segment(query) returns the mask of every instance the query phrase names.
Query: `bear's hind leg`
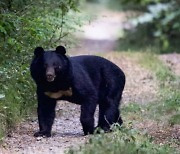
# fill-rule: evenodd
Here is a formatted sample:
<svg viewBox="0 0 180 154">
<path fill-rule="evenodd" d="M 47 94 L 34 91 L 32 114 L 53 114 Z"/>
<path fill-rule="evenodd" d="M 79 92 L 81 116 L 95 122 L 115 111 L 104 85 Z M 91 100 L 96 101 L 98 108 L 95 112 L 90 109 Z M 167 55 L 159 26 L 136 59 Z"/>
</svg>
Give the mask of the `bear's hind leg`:
<svg viewBox="0 0 180 154">
<path fill-rule="evenodd" d="M 102 128 L 104 131 L 108 131 L 110 129 L 111 125 L 117 122 L 120 126 L 123 122 L 120 115 L 119 107 L 120 99 L 113 99 L 106 97 L 106 100 L 105 100 L 99 104 L 99 116 L 98 127 Z"/>
<path fill-rule="evenodd" d="M 110 127 L 109 122 L 108 124 L 105 118 L 105 114 L 107 107 L 107 106 L 101 103 L 99 105 L 99 113 L 98 126 L 96 127 L 99 127 L 105 131 L 108 131 Z"/>
<path fill-rule="evenodd" d="M 83 103 L 81 106 L 81 113 L 80 120 L 83 128 L 84 134 L 84 135 L 93 134 L 94 130 L 94 115 L 96 107 L 96 103 L 92 102 L 85 102 L 87 103 Z"/>
</svg>

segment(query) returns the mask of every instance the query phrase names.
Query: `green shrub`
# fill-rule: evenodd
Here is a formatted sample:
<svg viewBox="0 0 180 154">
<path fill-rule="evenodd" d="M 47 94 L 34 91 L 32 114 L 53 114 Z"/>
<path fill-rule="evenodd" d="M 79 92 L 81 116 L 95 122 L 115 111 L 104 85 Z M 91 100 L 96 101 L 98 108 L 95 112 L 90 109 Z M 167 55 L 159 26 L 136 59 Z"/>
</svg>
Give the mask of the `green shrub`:
<svg viewBox="0 0 180 154">
<path fill-rule="evenodd" d="M 78 4 L 76 0 L 67 0 L 69 1 L 61 0 L 50 1 L 48 0 L 41 0 L 33 1 L 29 0 L 25 1 L 17 0 L 13 0 L 8 2 L 12 4 L 9 4 L 5 1 L 0 3 L 0 8 L 1 12 L 0 17 L 0 48 L 1 52 L 0 59 L 2 61 L 12 57 L 18 53 L 26 54 L 36 46 L 40 46 L 42 45 L 49 48 L 61 43 L 66 44 L 64 39 L 73 32 L 77 26 L 78 20 L 79 22 L 79 17 L 75 18 L 74 16 L 70 15 L 70 10 L 77 10 L 77 6 Z"/>
<path fill-rule="evenodd" d="M 33 53 L 33 49 L 37 46 L 42 46 L 46 48 L 51 48 L 56 46 L 56 45 L 69 43 L 71 40 L 67 38 L 69 37 L 82 22 L 80 22 L 81 18 L 77 15 L 76 17 L 74 16 L 77 11 L 77 7 L 79 3 L 77 0 L 38 0 L 34 1 L 30 0 L 2 0 L 0 3 L 0 52 L 1 50 L 0 59 L 0 127 L 0 140 L 2 140 L 3 136 L 15 127 L 17 123 L 32 112 L 36 105 L 35 100 L 35 90 L 33 82 L 31 78 L 29 69 L 30 63 Z"/>
<path fill-rule="evenodd" d="M 180 11 L 179 9 L 180 5 L 179 0 L 169 0 L 171 1 L 163 0 L 123 0 L 121 1 L 122 7 L 123 5 L 126 10 L 132 10 L 137 13 L 138 11 L 139 16 L 134 18 L 133 17 L 132 23 L 135 27 L 135 29 L 131 30 L 133 29 L 127 30 L 126 34 L 128 38 L 138 44 L 140 42 L 139 46 L 140 48 L 143 41 L 145 43 L 143 44 L 152 45 L 156 45 L 160 48 L 160 52 L 171 52 L 175 51 L 178 52 L 180 36 L 180 22 L 179 24 L 180 16 Z M 133 36 L 137 36 L 134 39 Z M 138 37 L 140 39 L 135 39 Z"/>
<path fill-rule="evenodd" d="M 0 103 L 0 125 L 2 126 L 0 130 L 1 134 L 6 133 L 7 133 L 13 129 L 15 125 L 16 124 L 21 120 L 23 120 L 21 118 L 28 114 L 32 112 L 32 110 L 35 106 L 35 100 L 34 91 L 35 93 L 34 85 L 30 77 L 29 70 L 29 61 L 25 60 L 24 61 L 24 57 L 18 57 L 18 60 L 17 60 L 13 62 L 7 61 L 10 63 L 8 64 L 4 64 L 4 65 L 0 67 L 0 84 L 1 88 L 0 93 L 2 97 L 1 96 Z"/>
</svg>

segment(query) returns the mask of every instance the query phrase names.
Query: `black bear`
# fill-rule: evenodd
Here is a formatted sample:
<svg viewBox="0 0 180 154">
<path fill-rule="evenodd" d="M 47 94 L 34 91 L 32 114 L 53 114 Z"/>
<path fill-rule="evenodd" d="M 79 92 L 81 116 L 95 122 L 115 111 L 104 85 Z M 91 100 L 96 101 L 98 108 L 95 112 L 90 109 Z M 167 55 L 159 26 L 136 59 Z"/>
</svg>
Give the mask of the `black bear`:
<svg viewBox="0 0 180 154">
<path fill-rule="evenodd" d="M 43 136 L 50 137 L 53 123 L 55 116 L 55 109 L 57 100 L 64 100 L 81 105 L 81 112 L 80 119 L 83 129 L 85 135 L 94 133 L 94 113 L 97 105 L 99 105 L 99 112 L 98 127 L 99 127 L 106 131 L 110 130 L 110 125 L 117 122 L 121 125 L 123 121 L 122 121 L 119 110 L 119 106 L 125 84 L 125 76 L 122 70 L 117 66 L 108 60 L 101 57 L 95 56 L 91 56 L 87 55 L 70 57 L 66 56 L 66 50 L 63 46 L 59 46 L 53 51 L 46 51 L 41 47 L 37 47 L 34 52 L 34 57 L 30 67 L 31 75 L 35 82 L 37 86 L 37 92 L 38 106 L 37 113 L 38 111 L 39 131 L 34 134 L 35 137 L 39 136 Z"/>
</svg>

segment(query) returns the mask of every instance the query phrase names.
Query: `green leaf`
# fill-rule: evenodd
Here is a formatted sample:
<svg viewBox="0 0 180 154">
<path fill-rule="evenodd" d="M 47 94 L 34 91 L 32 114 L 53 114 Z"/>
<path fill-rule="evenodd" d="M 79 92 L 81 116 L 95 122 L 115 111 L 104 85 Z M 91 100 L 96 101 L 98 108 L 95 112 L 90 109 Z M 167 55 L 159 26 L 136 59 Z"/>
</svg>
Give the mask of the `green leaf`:
<svg viewBox="0 0 180 154">
<path fill-rule="evenodd" d="M 4 34 L 8 34 L 7 33 L 5 29 L 1 24 L 0 27 L 0 32 Z"/>
</svg>

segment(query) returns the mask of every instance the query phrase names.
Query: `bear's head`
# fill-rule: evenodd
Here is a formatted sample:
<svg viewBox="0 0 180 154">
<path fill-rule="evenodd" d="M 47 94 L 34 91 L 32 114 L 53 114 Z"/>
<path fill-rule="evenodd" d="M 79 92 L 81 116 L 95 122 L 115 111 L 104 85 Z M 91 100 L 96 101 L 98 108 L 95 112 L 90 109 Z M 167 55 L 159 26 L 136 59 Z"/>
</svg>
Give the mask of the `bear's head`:
<svg viewBox="0 0 180 154">
<path fill-rule="evenodd" d="M 60 79 L 63 78 L 63 75 L 66 74 L 68 66 L 68 59 L 65 54 L 66 54 L 66 50 L 65 47 L 61 46 L 59 46 L 55 49 L 57 50 L 47 51 L 43 51 L 45 50 L 41 47 L 37 47 L 34 51 L 34 57 L 33 61 L 31 65 L 31 74 L 33 78 L 36 82 L 46 81 L 46 82 L 50 83 L 56 80 L 56 78 Z"/>
</svg>

